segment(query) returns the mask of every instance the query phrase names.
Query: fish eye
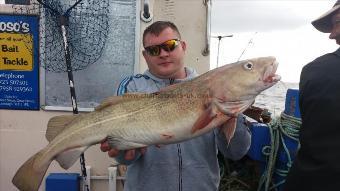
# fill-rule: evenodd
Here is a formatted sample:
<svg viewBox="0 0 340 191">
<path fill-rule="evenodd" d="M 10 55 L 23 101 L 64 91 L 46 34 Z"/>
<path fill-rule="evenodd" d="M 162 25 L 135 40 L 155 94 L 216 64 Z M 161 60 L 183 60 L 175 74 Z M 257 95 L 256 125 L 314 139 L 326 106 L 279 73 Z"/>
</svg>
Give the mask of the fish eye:
<svg viewBox="0 0 340 191">
<path fill-rule="evenodd" d="M 252 70 L 253 68 L 253 63 L 249 62 L 248 62 L 243 65 L 246 70 Z"/>
</svg>

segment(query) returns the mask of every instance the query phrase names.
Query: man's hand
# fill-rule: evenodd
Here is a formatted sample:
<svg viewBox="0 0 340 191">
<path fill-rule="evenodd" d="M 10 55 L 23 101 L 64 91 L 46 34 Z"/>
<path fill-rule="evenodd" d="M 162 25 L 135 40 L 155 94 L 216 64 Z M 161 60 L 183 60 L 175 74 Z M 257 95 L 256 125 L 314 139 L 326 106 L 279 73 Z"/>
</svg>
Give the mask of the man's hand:
<svg viewBox="0 0 340 191">
<path fill-rule="evenodd" d="M 111 157 L 117 157 L 119 155 L 120 151 L 120 150 L 113 148 L 111 148 L 106 139 L 102 141 L 101 144 L 100 148 L 102 152 L 108 152 L 108 155 Z M 136 149 L 132 149 L 130 150 L 126 150 L 125 152 L 124 159 L 128 161 L 134 159 L 136 154 Z M 144 147 L 139 149 L 141 154 L 143 155 L 146 151 L 146 147 Z"/>
</svg>

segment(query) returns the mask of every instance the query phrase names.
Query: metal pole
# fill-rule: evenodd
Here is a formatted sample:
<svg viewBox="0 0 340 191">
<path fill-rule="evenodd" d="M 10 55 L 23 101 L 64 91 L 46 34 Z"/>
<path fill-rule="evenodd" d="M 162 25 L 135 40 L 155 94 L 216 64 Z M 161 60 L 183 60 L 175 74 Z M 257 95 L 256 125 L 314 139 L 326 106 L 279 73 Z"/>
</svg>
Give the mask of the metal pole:
<svg viewBox="0 0 340 191">
<path fill-rule="evenodd" d="M 69 82 L 70 91 L 72 104 L 73 112 L 74 114 L 78 114 L 78 110 L 76 98 L 74 83 L 72 70 L 70 54 L 68 42 L 67 38 L 67 34 L 65 25 L 67 24 L 67 17 L 63 16 L 62 15 L 60 19 L 61 25 L 62 34 L 63 38 L 64 50 L 66 62 L 68 76 Z"/>
<path fill-rule="evenodd" d="M 109 191 L 116 191 L 117 185 L 116 187 L 117 175 L 117 167 L 108 167 L 109 175 Z"/>
<path fill-rule="evenodd" d="M 38 2 L 46 8 L 55 13 L 56 15 L 60 15 L 59 19 L 60 19 L 61 30 L 63 39 L 64 51 L 66 62 L 67 71 L 68 75 L 71 98 L 71 101 L 73 110 L 73 114 L 78 114 L 78 108 L 76 98 L 75 88 L 74 83 L 72 69 L 70 53 L 68 40 L 67 37 L 67 32 L 66 27 L 68 24 L 68 17 L 71 10 L 83 0 L 79 0 L 72 5 L 66 12 L 64 15 L 63 15 L 41 0 L 37 0 Z M 85 187 L 87 191 L 89 191 L 89 186 L 87 182 L 87 176 L 85 164 L 85 158 L 83 152 L 80 156 L 80 161 L 82 174 L 84 181 L 84 189 Z"/>
<path fill-rule="evenodd" d="M 220 44 L 222 37 L 220 36 L 218 36 L 218 46 L 217 59 L 217 67 L 219 67 L 219 54 L 220 48 Z"/>
<path fill-rule="evenodd" d="M 213 36 L 214 38 L 218 38 L 218 45 L 217 60 L 217 67 L 219 67 L 219 57 L 220 47 L 220 43 L 222 39 L 222 38 L 229 37 L 233 37 L 233 35 L 227 35 L 223 36 Z"/>
<path fill-rule="evenodd" d="M 70 92 L 71 96 L 71 100 L 73 112 L 73 114 L 78 114 L 78 108 L 76 98 L 75 88 L 74 83 L 72 69 L 70 53 L 69 48 L 69 43 L 68 43 L 66 27 L 65 27 L 68 23 L 68 18 L 64 15 L 63 14 L 60 18 L 61 29 L 63 38 L 64 50 L 65 57 L 66 61 L 67 70 L 69 82 Z M 89 191 L 89 186 L 87 183 L 87 176 L 85 166 L 85 158 L 83 152 L 80 157 L 81 168 L 82 174 L 84 181 L 84 189 L 85 187 L 87 191 Z"/>
</svg>

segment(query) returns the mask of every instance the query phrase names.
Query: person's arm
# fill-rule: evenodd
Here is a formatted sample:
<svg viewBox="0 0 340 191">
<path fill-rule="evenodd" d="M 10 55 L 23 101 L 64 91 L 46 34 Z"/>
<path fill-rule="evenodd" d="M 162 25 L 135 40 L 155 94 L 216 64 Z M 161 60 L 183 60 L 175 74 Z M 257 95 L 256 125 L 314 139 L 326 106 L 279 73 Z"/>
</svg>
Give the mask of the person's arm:
<svg viewBox="0 0 340 191">
<path fill-rule="evenodd" d="M 250 147 L 251 141 L 251 134 L 246 122 L 246 120 L 242 114 L 241 113 L 238 117 L 235 132 L 233 137 L 230 141 L 230 142 L 228 146 L 228 141 L 225 136 L 223 132 L 221 132 L 219 128 L 215 128 L 214 132 L 216 135 L 218 148 L 223 155 L 227 158 L 234 160 L 237 160 L 245 156 L 248 151 Z"/>
</svg>

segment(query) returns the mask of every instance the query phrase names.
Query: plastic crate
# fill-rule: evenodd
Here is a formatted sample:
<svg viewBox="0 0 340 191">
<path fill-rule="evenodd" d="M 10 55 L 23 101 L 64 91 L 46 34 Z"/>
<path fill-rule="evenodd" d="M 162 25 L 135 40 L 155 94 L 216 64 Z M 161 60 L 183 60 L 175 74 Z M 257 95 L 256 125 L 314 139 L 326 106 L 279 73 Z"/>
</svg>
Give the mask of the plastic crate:
<svg viewBox="0 0 340 191">
<path fill-rule="evenodd" d="M 262 150 L 264 146 L 266 146 L 270 145 L 270 138 L 268 126 L 266 124 L 258 123 L 252 123 L 250 127 L 251 135 L 252 133 L 251 145 L 248 151 L 247 155 L 254 160 L 265 162 L 266 161 L 266 157 L 263 155 Z"/>
<path fill-rule="evenodd" d="M 79 191 L 79 173 L 50 173 L 46 179 L 46 191 Z"/>
<path fill-rule="evenodd" d="M 266 124 L 258 123 L 252 123 L 250 127 L 250 129 L 252 136 L 251 145 L 248 151 L 247 155 L 254 160 L 260 161 L 262 162 L 266 162 L 266 157 L 268 157 L 263 154 L 263 148 L 266 146 L 270 146 L 271 142 L 271 140 L 268 126 Z M 294 160 L 297 151 L 298 145 L 297 141 L 283 135 L 285 144 L 291 157 L 291 160 Z M 278 152 L 277 160 L 284 163 L 288 162 L 288 159 L 286 151 L 283 148 L 280 141 L 280 146 Z"/>
<path fill-rule="evenodd" d="M 291 116 L 299 118 L 301 118 L 301 116 L 299 106 L 299 90 L 297 89 L 288 89 L 286 94 L 285 107 L 284 113 Z"/>
</svg>

